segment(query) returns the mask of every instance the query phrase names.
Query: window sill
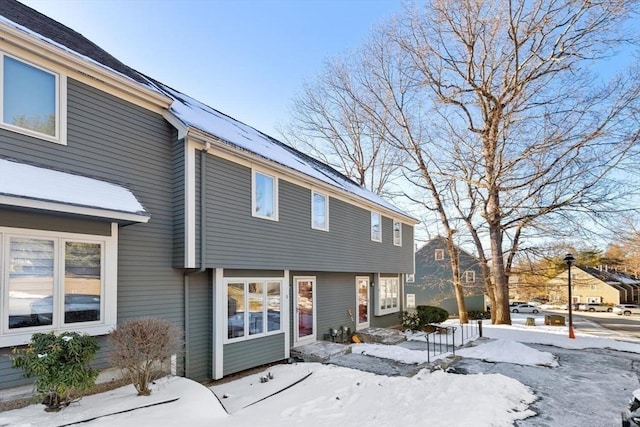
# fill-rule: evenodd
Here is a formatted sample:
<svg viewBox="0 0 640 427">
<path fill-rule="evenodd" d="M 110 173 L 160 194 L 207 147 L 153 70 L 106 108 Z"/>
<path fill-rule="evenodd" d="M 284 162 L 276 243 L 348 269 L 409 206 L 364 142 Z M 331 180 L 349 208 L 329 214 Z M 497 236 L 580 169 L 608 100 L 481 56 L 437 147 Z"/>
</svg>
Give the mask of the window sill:
<svg viewBox="0 0 640 427">
<path fill-rule="evenodd" d="M 284 331 L 280 330 L 276 331 L 272 331 L 267 333 L 251 335 L 247 337 L 227 338 L 223 339 L 223 344 L 231 344 L 241 342 L 249 341 L 261 338 L 264 338 L 280 334 L 284 334 Z"/>
<path fill-rule="evenodd" d="M 108 324 L 97 324 L 80 326 L 76 323 L 57 328 L 48 327 L 32 328 L 31 327 L 29 332 L 23 331 L 8 333 L 0 336 L 0 348 L 15 346 L 24 345 L 29 343 L 33 334 L 36 333 L 48 333 L 55 331 L 57 335 L 63 332 L 72 331 L 82 333 L 93 336 L 105 335 L 111 332 L 115 327 L 115 325 Z"/>
</svg>

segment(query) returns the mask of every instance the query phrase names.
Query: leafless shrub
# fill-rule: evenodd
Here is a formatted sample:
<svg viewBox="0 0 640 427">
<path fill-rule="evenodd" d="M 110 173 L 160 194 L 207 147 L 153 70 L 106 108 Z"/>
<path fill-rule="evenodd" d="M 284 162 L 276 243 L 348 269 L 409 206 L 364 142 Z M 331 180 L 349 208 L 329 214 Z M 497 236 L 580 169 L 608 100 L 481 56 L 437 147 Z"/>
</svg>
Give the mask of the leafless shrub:
<svg viewBox="0 0 640 427">
<path fill-rule="evenodd" d="M 111 332 L 109 336 L 110 352 L 110 361 L 123 371 L 123 375 L 132 382 L 139 395 L 150 395 L 151 391 L 149 387 L 150 382 L 163 373 L 162 365 L 170 359 L 171 355 L 179 352 L 182 347 L 182 332 L 174 325 L 168 321 L 158 318 L 147 317 L 127 321 Z"/>
</svg>

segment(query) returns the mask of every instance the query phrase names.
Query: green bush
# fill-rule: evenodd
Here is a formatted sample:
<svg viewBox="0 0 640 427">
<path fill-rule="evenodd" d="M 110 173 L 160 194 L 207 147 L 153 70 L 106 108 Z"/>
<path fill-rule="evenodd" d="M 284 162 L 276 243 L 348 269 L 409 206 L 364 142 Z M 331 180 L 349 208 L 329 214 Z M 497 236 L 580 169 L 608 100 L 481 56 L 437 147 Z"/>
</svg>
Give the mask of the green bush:
<svg viewBox="0 0 640 427">
<path fill-rule="evenodd" d="M 87 365 L 95 356 L 99 347 L 94 337 L 73 332 L 64 332 L 59 335 L 52 333 L 34 333 L 27 348 L 13 348 L 12 364 L 14 368 L 23 368 L 25 378 L 35 377 L 35 392 L 46 406 L 45 411 L 50 412 L 56 412 L 67 406 L 74 401 L 79 400 L 85 391 L 93 386 L 98 375 L 98 371 L 91 368 Z"/>
<path fill-rule="evenodd" d="M 438 324 L 448 319 L 449 314 L 446 310 L 439 307 L 429 306 L 417 306 L 416 308 L 421 324 L 425 325 L 432 324 Z"/>
<path fill-rule="evenodd" d="M 442 308 L 430 306 L 417 306 L 415 314 L 407 311 L 400 312 L 400 318 L 403 330 L 421 331 L 424 330 L 427 325 L 436 324 L 440 323 L 448 319 L 449 313 Z"/>
</svg>

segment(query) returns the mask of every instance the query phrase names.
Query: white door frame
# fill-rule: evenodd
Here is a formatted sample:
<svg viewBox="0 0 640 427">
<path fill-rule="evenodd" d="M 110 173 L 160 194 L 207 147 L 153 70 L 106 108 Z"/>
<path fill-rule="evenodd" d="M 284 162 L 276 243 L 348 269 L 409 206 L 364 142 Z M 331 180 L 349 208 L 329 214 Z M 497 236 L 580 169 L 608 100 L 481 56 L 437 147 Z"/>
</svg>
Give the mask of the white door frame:
<svg viewBox="0 0 640 427">
<path fill-rule="evenodd" d="M 356 300 L 355 315 L 355 320 L 356 330 L 364 329 L 370 326 L 371 310 L 371 301 L 370 286 L 371 280 L 370 276 L 356 276 L 355 285 Z M 366 280 L 367 284 L 367 321 L 360 323 L 359 300 L 360 295 L 359 292 L 359 286 L 361 280 Z"/>
<path fill-rule="evenodd" d="M 316 311 L 317 305 L 316 276 L 293 276 L 293 309 L 292 313 L 293 321 L 293 345 L 294 347 L 310 343 L 316 341 L 317 331 L 317 316 Z M 299 282 L 306 282 L 309 281 L 312 283 L 312 332 L 309 336 L 299 337 L 299 312 L 298 305 L 299 293 L 298 286 Z"/>
</svg>

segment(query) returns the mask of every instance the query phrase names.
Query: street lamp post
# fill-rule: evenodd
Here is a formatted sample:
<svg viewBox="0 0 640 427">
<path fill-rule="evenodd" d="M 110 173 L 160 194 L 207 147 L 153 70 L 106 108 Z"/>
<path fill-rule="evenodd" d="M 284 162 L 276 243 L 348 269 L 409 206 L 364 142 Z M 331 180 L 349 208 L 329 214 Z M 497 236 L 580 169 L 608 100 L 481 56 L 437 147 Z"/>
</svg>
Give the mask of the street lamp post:
<svg viewBox="0 0 640 427">
<path fill-rule="evenodd" d="M 575 259 L 569 252 L 565 257 L 564 260 L 567 264 L 568 268 L 568 300 L 569 322 L 569 339 L 575 339 L 575 336 L 573 328 L 572 307 L 572 291 L 571 278 L 572 280 L 571 273 L 571 266 Z"/>
</svg>

